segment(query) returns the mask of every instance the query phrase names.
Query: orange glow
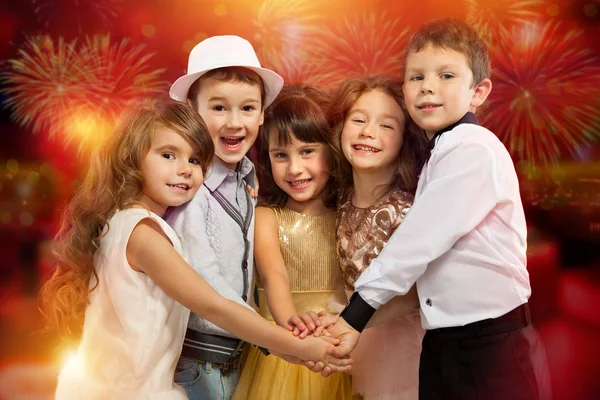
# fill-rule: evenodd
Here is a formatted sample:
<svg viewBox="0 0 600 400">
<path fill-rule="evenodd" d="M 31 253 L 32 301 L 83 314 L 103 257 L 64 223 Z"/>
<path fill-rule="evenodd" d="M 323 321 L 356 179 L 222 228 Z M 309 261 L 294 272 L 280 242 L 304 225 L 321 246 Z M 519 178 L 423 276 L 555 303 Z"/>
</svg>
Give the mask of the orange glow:
<svg viewBox="0 0 600 400">
<path fill-rule="evenodd" d="M 111 126 L 113 122 L 107 118 L 103 118 L 93 111 L 85 111 L 75 112 L 70 115 L 65 122 L 64 130 L 67 142 L 74 141 L 79 144 L 79 151 L 92 150 L 98 146 L 104 139 L 110 131 Z"/>
</svg>

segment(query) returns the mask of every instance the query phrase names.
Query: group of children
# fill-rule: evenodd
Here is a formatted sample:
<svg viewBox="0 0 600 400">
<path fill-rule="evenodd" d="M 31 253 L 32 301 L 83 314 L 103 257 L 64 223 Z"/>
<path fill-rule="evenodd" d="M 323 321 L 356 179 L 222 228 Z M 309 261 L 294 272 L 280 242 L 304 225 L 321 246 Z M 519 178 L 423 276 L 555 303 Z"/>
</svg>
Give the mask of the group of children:
<svg viewBox="0 0 600 400">
<path fill-rule="evenodd" d="M 415 57 L 430 57 L 425 65 L 436 65 L 429 50 L 451 55 L 436 71 L 408 68 L 404 79 L 390 76 L 357 77 L 344 82 L 332 95 L 310 86 L 284 86 L 282 77 L 261 66 L 250 43 L 236 36 L 208 37 L 191 51 L 187 74 L 176 81 L 170 91 L 171 100 L 150 100 L 131 109 L 92 161 L 86 179 L 69 202 L 57 240 L 58 269 L 42 290 L 46 315 L 54 325 L 81 337 L 77 358 L 60 372 L 56 399 L 411 399 L 422 398 L 472 398 L 449 392 L 426 397 L 419 384 L 421 345 L 430 316 L 423 312 L 433 294 L 425 300 L 416 278 L 403 290 L 383 300 L 351 354 L 340 354 L 349 336 L 337 335 L 335 326 L 322 317 L 340 314 L 357 284 L 401 224 L 413 218 L 411 210 L 426 170 L 434 133 L 456 123 L 486 99 L 488 93 L 473 89 L 489 81 L 489 70 L 479 77 L 479 66 L 472 63 L 471 28 L 455 20 L 441 20 L 423 26 L 416 35 L 429 32 L 466 39 L 448 43 L 430 40 L 408 51 Z M 468 233 L 454 216 L 447 221 L 432 221 L 415 240 L 426 241 L 429 230 L 436 241 L 437 223 L 451 229 L 450 221 L 458 222 L 452 241 Z M 525 304 L 529 295 L 523 254 L 513 254 L 522 264 L 520 298 Z M 502 280 L 488 303 L 504 305 L 503 291 L 513 290 Z M 258 137 L 261 143 L 256 169 L 246 155 Z M 422 98 L 423 93 L 446 92 L 448 102 Z M 498 185 L 508 184 L 518 196 L 517 181 L 497 176 Z M 324 366 L 335 373 L 327 378 L 315 372 Z M 448 110 L 463 112 L 453 120 L 443 119 Z M 459 319 L 463 308 L 445 305 Z M 522 218 L 521 211 L 513 206 L 511 218 Z M 466 198 L 464 208 L 473 207 L 478 200 Z M 507 248 L 500 238 L 498 251 L 515 250 Z M 443 262 L 443 252 L 430 261 Z M 471 167 L 458 177 L 468 179 Z M 406 246 L 414 239 L 404 234 Z M 493 229 L 481 234 L 495 236 Z"/>
</svg>

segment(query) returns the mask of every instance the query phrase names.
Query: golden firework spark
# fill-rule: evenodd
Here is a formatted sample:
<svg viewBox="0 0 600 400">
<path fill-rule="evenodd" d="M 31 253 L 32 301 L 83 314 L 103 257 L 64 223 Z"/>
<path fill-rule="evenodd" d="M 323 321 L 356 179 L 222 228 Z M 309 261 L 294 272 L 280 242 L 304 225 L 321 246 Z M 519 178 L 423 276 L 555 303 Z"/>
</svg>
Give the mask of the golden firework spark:
<svg viewBox="0 0 600 400">
<path fill-rule="evenodd" d="M 512 26 L 530 22 L 541 17 L 541 7 L 545 2 L 542 0 L 465 0 L 468 12 L 465 20 L 472 25 L 480 34 L 484 39 L 493 44 L 501 35 L 505 35 L 509 33 Z"/>
<path fill-rule="evenodd" d="M 339 22 L 332 28 L 324 28 L 318 39 L 318 44 L 311 48 L 313 52 L 312 56 L 320 71 L 321 86 L 335 88 L 344 80 L 350 77 L 359 75 L 382 74 L 400 75 L 402 71 L 402 54 L 408 38 L 409 28 L 397 19 L 389 19 L 384 13 L 380 14 L 371 13 L 351 19 L 345 19 Z"/>
<path fill-rule="evenodd" d="M 286 84 L 302 84 L 318 86 L 322 80 L 320 76 L 320 72 L 318 66 L 312 62 L 308 53 L 304 51 L 296 52 L 283 53 L 279 58 L 266 63 L 264 66 L 275 71 L 282 76 Z"/>
<path fill-rule="evenodd" d="M 156 94 L 165 93 L 168 83 L 158 78 L 166 69 L 152 69 L 148 62 L 154 57 L 154 53 L 146 53 L 144 45 L 132 45 L 127 38 L 120 41 L 112 41 L 110 36 L 95 36 L 87 39 L 85 44 L 81 47 L 80 52 L 96 72 L 88 81 L 89 87 L 93 89 L 94 102 L 103 108 L 110 115 L 114 117 L 131 101 L 141 97 Z"/>
<path fill-rule="evenodd" d="M 317 2 L 308 0 L 264 0 L 260 5 L 253 23 L 257 30 L 252 41 L 256 44 L 256 50 L 261 61 L 265 63 L 275 63 L 287 51 L 294 51 L 300 49 L 305 40 L 318 31 L 318 24 L 321 18 L 318 14 Z"/>
<path fill-rule="evenodd" d="M 11 109 L 13 117 L 18 124 L 27 127 L 31 127 L 35 134 L 45 129 L 51 137 L 55 135 L 62 129 L 62 122 L 64 118 L 68 118 L 73 107 L 79 103 L 87 102 L 86 88 L 84 83 L 89 75 L 94 75 L 93 67 L 84 62 L 75 49 L 76 41 L 66 42 L 61 38 L 55 43 L 49 36 L 40 36 L 27 39 L 22 49 L 18 53 L 20 58 L 8 60 L 12 70 L 0 74 L 0 79 L 5 85 L 4 91 L 7 96 L 5 105 Z"/>
<path fill-rule="evenodd" d="M 76 41 L 66 42 L 61 37 L 55 43 L 48 35 L 27 39 L 17 58 L 9 61 L 11 70 L 0 74 L 0 79 L 5 85 L 4 92 L 7 98 L 4 105 L 11 109 L 14 120 L 22 126 L 31 127 L 34 132 L 46 131 L 50 137 L 61 136 L 66 143 L 76 139 L 80 146 L 80 151 L 93 144 L 91 131 L 96 131 L 101 138 L 108 131 L 106 127 L 111 125 L 127 103 L 140 97 L 165 92 L 168 83 L 159 79 L 163 69 L 151 69 L 149 61 L 154 55 L 145 52 L 143 46 L 130 44 L 127 39 L 114 42 L 107 36 L 95 36 L 87 39 L 81 44 Z"/>
</svg>

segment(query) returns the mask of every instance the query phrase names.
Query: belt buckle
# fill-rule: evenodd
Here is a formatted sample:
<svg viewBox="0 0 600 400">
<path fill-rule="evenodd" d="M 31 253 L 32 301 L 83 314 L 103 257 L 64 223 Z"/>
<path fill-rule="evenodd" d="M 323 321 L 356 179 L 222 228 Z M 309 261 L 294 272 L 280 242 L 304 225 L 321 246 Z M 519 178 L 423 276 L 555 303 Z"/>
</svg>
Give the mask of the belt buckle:
<svg viewBox="0 0 600 400">
<path fill-rule="evenodd" d="M 243 346 L 244 346 L 245 342 L 246 341 L 240 340 L 236 346 L 231 354 L 230 354 L 228 362 L 231 360 L 235 359 L 237 356 L 241 354 Z"/>
<path fill-rule="evenodd" d="M 228 361 L 222 365 L 222 371 L 223 375 L 225 375 L 237 368 L 241 365 L 240 361 L 241 361 L 241 351 L 246 341 L 240 340 L 230 355 Z"/>
<path fill-rule="evenodd" d="M 229 374 L 233 369 L 232 367 L 232 363 L 228 362 L 226 363 L 221 365 L 221 369 L 222 373 L 224 376 Z"/>
</svg>

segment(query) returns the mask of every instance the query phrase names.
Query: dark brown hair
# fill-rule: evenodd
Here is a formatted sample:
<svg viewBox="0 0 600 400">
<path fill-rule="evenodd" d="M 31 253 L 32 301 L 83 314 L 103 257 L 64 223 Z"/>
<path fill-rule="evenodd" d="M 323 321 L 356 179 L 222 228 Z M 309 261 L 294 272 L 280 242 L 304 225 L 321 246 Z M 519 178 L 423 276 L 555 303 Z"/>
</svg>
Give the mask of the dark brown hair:
<svg viewBox="0 0 600 400">
<path fill-rule="evenodd" d="M 45 283 L 40 292 L 41 305 L 49 328 L 57 329 L 63 337 L 76 338 L 80 335 L 89 292 L 95 289 L 98 279 L 93 260 L 94 254 L 99 248 L 102 230 L 116 209 L 124 209 L 136 204 L 136 198 L 143 188 L 144 177 L 139 167 L 149 150 L 156 128 L 165 127 L 176 131 L 198 149 L 200 166 L 205 175 L 211 164 L 214 154 L 214 146 L 206 126 L 198 114 L 189 105 L 169 99 L 159 100 L 147 100 L 130 108 L 112 133 L 94 155 L 84 181 L 71 197 L 62 215 L 60 227 L 55 240 L 55 253 L 57 265 L 52 277 Z"/>
<path fill-rule="evenodd" d="M 260 76 L 254 71 L 250 69 L 242 67 L 225 67 L 211 70 L 204 74 L 192 84 L 188 92 L 187 98 L 191 103 L 194 109 L 197 110 L 198 106 L 197 100 L 201 84 L 205 80 L 210 78 L 224 82 L 240 82 L 259 86 L 261 93 L 261 109 L 264 107 L 265 93 L 264 83 Z"/>
<path fill-rule="evenodd" d="M 398 165 L 395 178 L 389 185 L 397 185 L 404 190 L 414 194 L 417 186 L 418 174 L 422 165 L 419 161 L 422 157 L 422 152 L 426 142 L 426 136 L 424 131 L 416 126 L 407 112 L 402 91 L 402 81 L 395 77 L 387 75 L 374 75 L 376 76 L 356 77 L 345 81 L 335 92 L 331 100 L 331 106 L 329 114 L 329 122 L 334 132 L 336 152 L 338 169 L 336 173 L 341 184 L 340 193 L 344 194 L 353 187 L 352 167 L 343 154 L 341 147 L 341 135 L 350 111 L 357 100 L 364 94 L 371 91 L 378 90 L 390 95 L 402 109 L 405 118 L 404 137 L 403 143 L 398 155 L 397 161 Z"/>
<path fill-rule="evenodd" d="M 257 169 L 260 185 L 261 204 L 273 207 L 280 207 L 285 205 L 288 195 L 274 183 L 269 155 L 269 139 L 277 134 L 277 144 L 283 146 L 288 145 L 294 138 L 305 143 L 324 143 L 329 150 L 332 156 L 329 163 L 331 172 L 338 168 L 335 162 L 338 158 L 332 154 L 337 150 L 332 147 L 334 139 L 327 118 L 327 111 L 329 104 L 329 96 L 324 92 L 309 86 L 301 85 L 297 86 L 285 86 L 272 104 L 265 110 L 265 121 L 260 134 L 260 145 L 259 160 Z M 332 207 L 336 205 L 338 183 L 335 175 L 330 173 L 329 180 L 326 185 L 322 196 L 324 204 L 328 207 Z"/>
<path fill-rule="evenodd" d="M 484 40 L 480 38 L 476 31 L 463 21 L 456 19 L 446 18 L 429 22 L 421 26 L 417 31 L 413 33 L 408 42 L 404 58 L 405 66 L 407 57 L 411 53 L 420 51 L 429 45 L 440 48 L 453 50 L 463 54 L 466 58 L 474 77 L 473 86 L 480 83 L 491 75 L 491 60 L 488 47 Z"/>
</svg>

